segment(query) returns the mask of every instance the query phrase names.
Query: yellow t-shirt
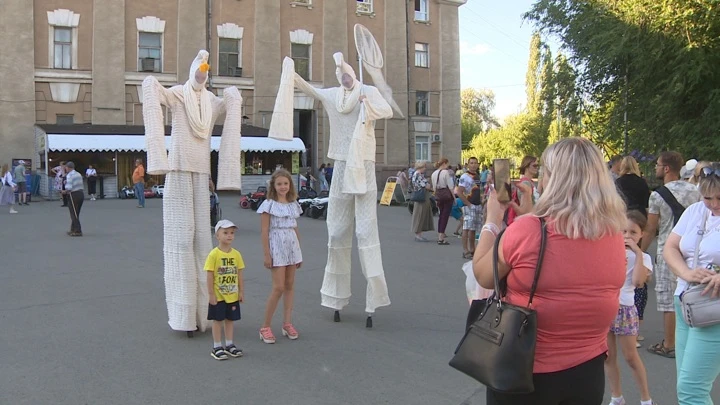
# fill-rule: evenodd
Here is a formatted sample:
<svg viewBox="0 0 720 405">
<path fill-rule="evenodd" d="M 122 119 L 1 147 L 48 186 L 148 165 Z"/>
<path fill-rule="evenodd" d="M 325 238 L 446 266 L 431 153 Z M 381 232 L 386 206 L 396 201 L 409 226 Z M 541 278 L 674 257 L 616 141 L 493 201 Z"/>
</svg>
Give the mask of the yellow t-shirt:
<svg viewBox="0 0 720 405">
<path fill-rule="evenodd" d="M 214 248 L 209 254 L 204 267 L 206 272 L 214 272 L 214 289 L 217 301 L 223 301 L 229 303 L 238 301 L 239 297 L 238 291 L 239 289 L 239 277 L 243 277 L 241 273 L 245 266 L 241 255 L 237 250 L 233 249 L 228 253 L 224 252 L 218 248 Z"/>
</svg>

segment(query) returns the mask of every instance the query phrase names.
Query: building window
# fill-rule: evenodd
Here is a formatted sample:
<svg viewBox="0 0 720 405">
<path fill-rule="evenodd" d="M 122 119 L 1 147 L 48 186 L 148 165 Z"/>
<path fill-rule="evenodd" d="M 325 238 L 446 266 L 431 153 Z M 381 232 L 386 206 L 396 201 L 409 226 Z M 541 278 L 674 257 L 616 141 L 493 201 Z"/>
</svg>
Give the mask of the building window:
<svg viewBox="0 0 720 405">
<path fill-rule="evenodd" d="M 223 76 L 242 77 L 242 71 L 240 53 L 241 55 L 241 40 L 237 39 L 223 38 L 219 38 L 219 52 L 218 75 Z"/>
<path fill-rule="evenodd" d="M 311 80 L 310 69 L 310 51 L 311 47 L 310 45 L 293 43 L 291 45 L 291 58 L 293 59 L 295 66 L 295 70 L 303 79 L 307 80 Z"/>
<path fill-rule="evenodd" d="M 357 13 L 368 14 L 372 14 L 373 12 L 373 1 L 371 0 L 357 0 Z"/>
<path fill-rule="evenodd" d="M 429 116 L 429 109 L 428 92 L 424 91 L 416 91 L 416 115 L 421 116 Z"/>
<path fill-rule="evenodd" d="M 429 68 L 429 49 L 428 51 L 429 45 L 426 43 L 415 43 L 415 66 L 420 67 Z"/>
<path fill-rule="evenodd" d="M 415 0 L 415 14 L 414 21 L 429 21 L 429 17 L 428 4 L 429 0 Z"/>
<path fill-rule="evenodd" d="M 430 136 L 415 136 L 415 160 L 428 161 L 430 160 Z"/>
<path fill-rule="evenodd" d="M 54 27 L 54 60 L 53 67 L 56 69 L 72 69 L 72 28 L 66 28 Z"/>
<path fill-rule="evenodd" d="M 56 117 L 56 124 L 61 125 L 70 125 L 74 124 L 74 115 L 66 114 L 57 114 Z"/>
<path fill-rule="evenodd" d="M 139 32 L 138 51 L 138 72 L 162 72 L 162 33 Z"/>
</svg>

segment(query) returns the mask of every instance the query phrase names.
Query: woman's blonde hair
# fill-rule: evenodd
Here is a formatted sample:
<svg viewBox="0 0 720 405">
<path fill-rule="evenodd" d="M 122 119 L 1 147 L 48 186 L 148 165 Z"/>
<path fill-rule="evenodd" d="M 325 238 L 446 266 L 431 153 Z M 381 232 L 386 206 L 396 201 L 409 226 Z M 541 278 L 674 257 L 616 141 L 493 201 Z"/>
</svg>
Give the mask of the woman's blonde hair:
<svg viewBox="0 0 720 405">
<path fill-rule="evenodd" d="M 421 168 L 425 168 L 427 163 L 428 162 L 421 160 L 417 160 L 414 166 L 414 168 L 417 170 Z"/>
<path fill-rule="evenodd" d="M 6 163 L 2 165 L 2 167 L 0 177 L 4 177 L 5 175 L 9 170 L 9 165 Z"/>
<path fill-rule="evenodd" d="M 717 174 L 720 169 L 720 162 L 707 162 L 707 165 L 703 168 L 708 167 L 715 172 L 707 175 L 701 172 L 699 178 L 698 186 L 700 193 L 703 197 L 710 197 L 720 193 L 720 175 Z"/>
<path fill-rule="evenodd" d="M 554 224 L 555 231 L 572 239 L 584 239 L 595 240 L 611 234 L 622 232 L 627 224 L 625 203 L 619 194 L 606 167 L 601 151 L 589 140 L 577 137 L 570 137 L 549 146 L 542 155 L 544 174 L 548 179 L 542 195 L 535 206 L 535 216 L 546 217 Z"/>
<path fill-rule="evenodd" d="M 437 162 L 434 165 L 435 168 L 439 168 L 443 165 L 449 163 L 449 161 L 448 159 L 443 157 Z"/>
<path fill-rule="evenodd" d="M 525 156 L 522 160 L 519 169 L 520 175 L 524 175 L 527 170 L 533 163 L 537 162 L 537 157 L 533 156 Z"/>
<path fill-rule="evenodd" d="M 297 200 L 297 192 L 293 181 L 292 176 L 287 170 L 283 169 L 278 169 L 272 174 L 267 194 L 267 198 L 273 200 L 277 201 L 278 196 L 277 192 L 275 188 L 275 183 L 278 178 L 283 177 L 287 178 L 290 184 L 290 188 L 286 196 L 287 201 L 290 202 Z"/>
<path fill-rule="evenodd" d="M 622 159 L 620 170 L 620 176 L 628 174 L 634 174 L 639 177 L 641 175 L 640 171 L 639 166 L 635 158 L 631 156 L 627 156 Z"/>
</svg>

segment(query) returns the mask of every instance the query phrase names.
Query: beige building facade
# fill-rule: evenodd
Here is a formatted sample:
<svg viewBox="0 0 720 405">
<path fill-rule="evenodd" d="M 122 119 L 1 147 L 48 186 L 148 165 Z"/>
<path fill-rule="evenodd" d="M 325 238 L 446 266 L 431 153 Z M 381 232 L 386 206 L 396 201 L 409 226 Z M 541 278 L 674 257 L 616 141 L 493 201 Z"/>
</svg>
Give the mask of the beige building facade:
<svg viewBox="0 0 720 405">
<path fill-rule="evenodd" d="M 40 168 L 41 156 L 35 156 L 35 124 L 142 125 L 142 79 L 153 74 L 165 86 L 186 82 L 191 61 L 200 49 L 208 49 L 211 55 L 212 76 L 208 86 L 220 96 L 227 86 L 238 86 L 244 98 L 244 114 L 247 124 L 268 128 L 279 83 L 283 56 L 294 58 L 298 72 L 316 87 L 338 86 L 332 54 L 343 51 L 346 61 L 359 70 L 352 29 L 357 22 L 371 29 L 383 51 L 385 76 L 405 117 L 397 117 L 378 123 L 376 161 L 380 180 L 416 160 L 436 160 L 442 155 L 459 164 L 461 146 L 458 8 L 468 0 L 54 0 L 2 0 L 3 11 L 0 15 L 0 48 L 12 56 L 0 58 L 0 163 L 19 158 L 32 158 L 34 169 Z M 309 149 L 307 167 L 326 163 L 329 126 L 321 104 L 297 92 L 295 99 L 296 118 L 295 131 Z"/>
</svg>

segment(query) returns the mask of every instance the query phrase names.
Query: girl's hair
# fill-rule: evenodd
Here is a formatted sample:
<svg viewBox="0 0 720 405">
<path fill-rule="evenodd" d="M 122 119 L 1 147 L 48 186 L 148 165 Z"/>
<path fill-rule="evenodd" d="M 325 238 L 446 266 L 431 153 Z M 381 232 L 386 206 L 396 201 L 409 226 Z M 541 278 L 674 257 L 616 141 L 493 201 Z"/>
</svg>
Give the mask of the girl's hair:
<svg viewBox="0 0 720 405">
<path fill-rule="evenodd" d="M 547 184 L 535 207 L 535 216 L 546 217 L 553 222 L 556 232 L 572 239 L 584 239 L 595 240 L 611 234 L 622 232 L 626 226 L 626 206 L 609 175 L 601 152 L 590 140 L 577 137 L 569 137 L 549 146 L 543 153 L 544 174 L 547 178 Z"/>
<path fill-rule="evenodd" d="M 705 167 L 715 171 L 706 176 L 701 170 L 698 184 L 700 193 L 704 197 L 714 196 L 716 194 L 720 193 L 720 175 L 718 175 L 718 171 L 720 171 L 720 162 L 712 162 Z"/>
<path fill-rule="evenodd" d="M 632 156 L 625 156 L 622 160 L 620 168 L 620 176 L 628 174 L 634 174 L 638 176 L 641 175 L 638 163 Z"/>
<path fill-rule="evenodd" d="M 277 201 L 278 196 L 277 192 L 275 188 L 275 184 L 276 180 L 280 177 L 286 177 L 289 181 L 290 187 L 288 192 L 286 196 L 287 201 L 290 202 L 297 200 L 297 192 L 295 188 L 292 176 L 287 170 L 283 169 L 278 169 L 272 174 L 270 182 L 270 186 L 268 192 L 267 198 L 273 200 Z"/>
<path fill-rule="evenodd" d="M 0 177 L 5 175 L 9 170 L 9 165 L 6 163 L 2 165 L 2 167 Z"/>
<path fill-rule="evenodd" d="M 629 210 L 627 213 L 627 219 L 637 225 L 643 232 L 647 225 L 647 217 L 641 212 L 637 210 Z"/>
<path fill-rule="evenodd" d="M 324 164 L 325 163 L 321 164 L 320 169 L 323 169 L 327 166 Z"/>
<path fill-rule="evenodd" d="M 435 168 L 439 168 L 443 165 L 448 163 L 449 161 L 448 159 L 443 157 L 439 161 L 434 164 Z"/>
<path fill-rule="evenodd" d="M 538 160 L 537 157 L 533 156 L 525 156 L 522 161 L 520 166 L 519 171 L 521 175 L 524 175 L 526 170 L 534 163 Z"/>
</svg>

